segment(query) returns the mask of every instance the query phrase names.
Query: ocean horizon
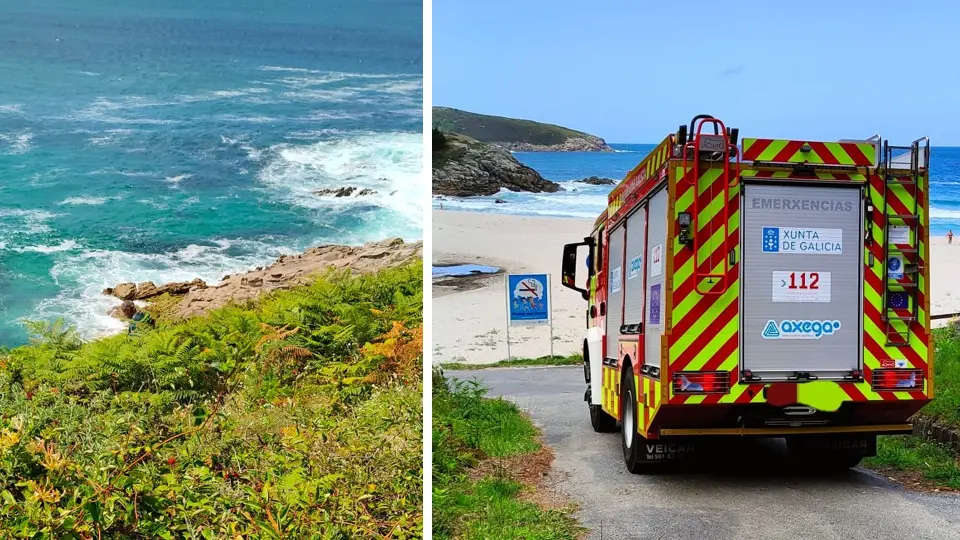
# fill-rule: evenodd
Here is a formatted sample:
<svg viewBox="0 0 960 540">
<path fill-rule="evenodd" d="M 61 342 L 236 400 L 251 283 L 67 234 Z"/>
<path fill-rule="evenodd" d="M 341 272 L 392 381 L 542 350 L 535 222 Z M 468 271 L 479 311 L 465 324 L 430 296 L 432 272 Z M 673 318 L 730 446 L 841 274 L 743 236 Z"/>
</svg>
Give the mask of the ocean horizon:
<svg viewBox="0 0 960 540">
<path fill-rule="evenodd" d="M 494 195 L 482 197 L 443 197 L 443 201 L 434 200 L 433 207 L 448 210 L 512 214 L 517 215 L 583 219 L 594 219 L 606 208 L 609 193 L 614 186 L 597 186 L 580 183 L 575 181 L 594 176 L 620 181 L 655 148 L 657 144 L 608 143 L 615 152 L 513 152 L 513 156 L 522 163 L 536 170 L 546 179 L 559 183 L 565 190 L 557 193 L 525 193 L 502 190 Z M 943 235 L 951 228 L 960 234 L 960 147 L 933 146 L 930 152 L 930 169 L 931 200 L 930 209 L 932 235 Z M 499 198 L 507 203 L 494 203 Z"/>
</svg>

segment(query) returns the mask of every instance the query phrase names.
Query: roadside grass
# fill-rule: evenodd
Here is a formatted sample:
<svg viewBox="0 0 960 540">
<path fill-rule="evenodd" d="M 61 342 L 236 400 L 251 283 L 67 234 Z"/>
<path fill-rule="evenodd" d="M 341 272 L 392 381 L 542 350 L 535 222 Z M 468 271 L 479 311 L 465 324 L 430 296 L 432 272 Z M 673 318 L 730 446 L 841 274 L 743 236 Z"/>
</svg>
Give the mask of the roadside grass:
<svg viewBox="0 0 960 540">
<path fill-rule="evenodd" d="M 934 330 L 935 357 L 934 362 L 934 400 L 922 410 L 922 414 L 934 417 L 960 429 L 960 321 L 951 321 L 949 326 Z"/>
<path fill-rule="evenodd" d="M 960 464 L 956 455 L 943 445 L 913 435 L 880 437 L 878 441 L 877 456 L 863 460 L 865 466 L 901 478 L 906 484 L 917 483 L 946 487 L 960 491 Z M 908 476 L 902 477 L 905 472 Z"/>
<path fill-rule="evenodd" d="M 579 365 L 583 363 L 582 355 L 578 354 L 563 356 L 544 356 L 537 358 L 515 358 L 508 360 L 502 360 L 494 363 L 484 364 L 479 364 L 456 362 L 444 363 L 440 366 L 446 370 L 475 370 L 500 367 L 518 367 Z"/>
<path fill-rule="evenodd" d="M 898 478 L 906 484 L 919 484 L 925 487 L 944 487 L 960 491 L 960 456 L 946 445 L 913 435 L 879 437 L 877 456 L 863 461 L 864 465 Z M 935 357 L 934 362 L 934 400 L 920 411 L 921 415 L 934 418 L 956 430 L 960 429 L 960 322 L 952 320 L 949 326 L 934 330 Z"/>
<path fill-rule="evenodd" d="M 567 509 L 544 509 L 524 497 L 531 489 L 516 478 L 502 463 L 514 456 L 531 456 L 541 450 L 537 430 L 512 402 L 485 397 L 487 390 L 478 382 L 447 379 L 437 370 L 433 371 L 433 538 L 439 539 L 492 540 L 522 538 L 534 540 L 561 539 L 576 539 L 582 530 Z"/>
</svg>

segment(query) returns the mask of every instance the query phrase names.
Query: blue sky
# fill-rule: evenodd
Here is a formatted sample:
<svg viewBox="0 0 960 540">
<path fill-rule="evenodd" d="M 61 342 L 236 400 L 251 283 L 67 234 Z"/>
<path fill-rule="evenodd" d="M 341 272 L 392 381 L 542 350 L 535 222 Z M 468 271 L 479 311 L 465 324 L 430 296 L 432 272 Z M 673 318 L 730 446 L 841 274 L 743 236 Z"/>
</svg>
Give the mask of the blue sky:
<svg viewBox="0 0 960 540">
<path fill-rule="evenodd" d="M 711 114 L 740 129 L 741 136 L 835 140 L 880 134 L 895 144 L 905 144 L 922 135 L 930 136 L 934 146 L 960 145 L 960 4 L 943 0 L 921 2 L 849 1 L 760 2 L 755 0 L 662 2 L 614 0 L 433 0 L 433 104 L 560 124 L 602 136 L 609 142 L 655 143 L 696 114 Z"/>
</svg>

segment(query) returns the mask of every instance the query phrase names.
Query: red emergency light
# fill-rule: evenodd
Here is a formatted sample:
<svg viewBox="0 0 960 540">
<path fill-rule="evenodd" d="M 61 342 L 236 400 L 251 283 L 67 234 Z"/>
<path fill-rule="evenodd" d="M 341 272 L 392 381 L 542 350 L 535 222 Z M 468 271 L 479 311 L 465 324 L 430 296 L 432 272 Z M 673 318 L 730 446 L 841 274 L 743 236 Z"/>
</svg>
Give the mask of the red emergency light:
<svg viewBox="0 0 960 540">
<path fill-rule="evenodd" d="M 715 371 L 707 372 L 700 372 L 688 371 L 686 372 L 677 372 L 673 374 L 673 388 L 674 394 L 725 394 L 729 392 L 730 386 L 730 372 L 724 372 Z"/>
<path fill-rule="evenodd" d="M 924 374 L 922 370 L 916 369 L 877 369 L 872 371 L 872 388 L 875 390 L 898 391 L 911 391 L 922 390 L 924 387 Z"/>
</svg>

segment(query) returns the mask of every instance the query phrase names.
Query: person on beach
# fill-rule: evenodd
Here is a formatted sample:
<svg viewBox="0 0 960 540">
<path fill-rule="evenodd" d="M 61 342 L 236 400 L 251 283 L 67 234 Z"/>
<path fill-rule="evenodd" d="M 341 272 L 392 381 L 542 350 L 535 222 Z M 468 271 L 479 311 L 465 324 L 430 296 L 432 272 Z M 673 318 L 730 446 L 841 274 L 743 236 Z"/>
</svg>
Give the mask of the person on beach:
<svg viewBox="0 0 960 540">
<path fill-rule="evenodd" d="M 154 322 L 148 313 L 138 310 L 135 304 L 131 301 L 128 300 L 121 303 L 120 310 L 123 316 L 131 320 L 131 322 L 128 327 L 128 334 L 132 334 L 136 328 L 138 324 L 143 324 L 152 327 L 154 326 Z"/>
<path fill-rule="evenodd" d="M 952 244 L 953 234 L 952 229 L 948 230 L 948 231 L 946 236 L 948 241 L 948 245 Z"/>
</svg>

